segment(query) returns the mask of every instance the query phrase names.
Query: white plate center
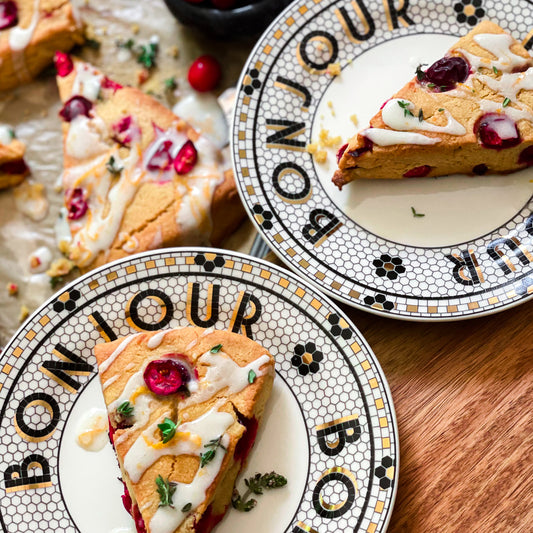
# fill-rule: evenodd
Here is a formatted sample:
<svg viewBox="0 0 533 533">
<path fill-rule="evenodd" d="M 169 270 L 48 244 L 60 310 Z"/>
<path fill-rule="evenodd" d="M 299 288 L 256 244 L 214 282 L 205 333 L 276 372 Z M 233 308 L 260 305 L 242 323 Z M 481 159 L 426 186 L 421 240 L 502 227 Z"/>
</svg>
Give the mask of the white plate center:
<svg viewBox="0 0 533 533">
<path fill-rule="evenodd" d="M 341 193 L 330 181 L 336 167 L 336 160 L 332 149 L 326 164 L 314 165 L 320 180 L 327 192 L 349 217 L 367 230 L 384 238 L 407 245 L 434 247 L 447 246 L 474 239 L 490 232 L 515 216 L 533 194 L 533 168 L 504 176 L 471 177 L 462 175 L 435 178 L 396 180 L 359 180 L 346 185 Z M 340 134 L 344 143 L 359 130 L 367 126 L 370 119 L 387 99 L 412 78 L 418 64 L 430 64 L 444 55 L 448 48 L 456 42 L 456 37 L 432 34 L 420 34 L 399 38 L 383 43 L 364 53 L 343 69 L 342 74 L 331 83 L 318 108 L 313 126 L 313 140 L 317 139 L 322 128 L 328 129 L 332 137 Z M 349 118 L 355 114 L 358 121 L 357 128 Z M 411 208 L 425 216 L 415 217 Z"/>
<path fill-rule="evenodd" d="M 271 397 L 266 408 L 263 422 L 246 468 L 237 480 L 237 488 L 244 493 L 244 479 L 258 472 L 263 473 L 275 471 L 286 476 L 289 482 L 286 487 L 265 492 L 262 496 L 257 496 L 258 506 L 247 514 L 231 509 L 217 528 L 217 533 L 234 533 L 238 531 L 253 531 L 257 533 L 269 533 L 283 530 L 288 527 L 298 507 L 306 485 L 309 462 L 309 445 L 307 441 L 307 432 L 298 403 L 284 381 L 277 375 Z M 70 513 L 81 533 L 110 533 L 118 531 L 135 531 L 132 520 L 123 507 L 121 497 L 123 493 L 122 484 L 116 479 L 121 476 L 115 455 L 109 442 L 100 452 L 88 452 L 76 444 L 76 440 L 79 422 L 91 409 L 104 407 L 99 380 L 95 377 L 84 391 L 71 411 L 62 439 L 59 462 L 59 474 L 63 497 Z"/>
</svg>

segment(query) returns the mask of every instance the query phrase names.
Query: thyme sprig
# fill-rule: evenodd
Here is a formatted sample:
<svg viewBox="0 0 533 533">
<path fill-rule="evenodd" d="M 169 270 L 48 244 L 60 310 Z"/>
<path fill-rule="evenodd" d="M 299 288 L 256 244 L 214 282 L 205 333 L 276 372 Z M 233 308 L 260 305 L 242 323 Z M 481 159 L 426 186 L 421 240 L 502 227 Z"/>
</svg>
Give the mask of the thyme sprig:
<svg viewBox="0 0 533 533">
<path fill-rule="evenodd" d="M 409 110 L 410 102 L 401 100 L 398 100 L 398 105 L 402 108 L 404 112 L 404 116 L 414 116 L 410 109 Z"/>
<path fill-rule="evenodd" d="M 263 494 L 264 489 L 272 489 L 282 487 L 287 484 L 287 479 L 273 471 L 272 472 L 264 474 L 257 473 L 255 476 L 245 479 L 245 484 L 247 488 L 243 496 L 240 495 L 237 489 L 235 489 L 232 497 L 232 506 L 236 509 L 243 512 L 250 512 L 257 504 L 257 500 L 253 498 L 248 499 L 252 494 L 257 495 Z"/>
<path fill-rule="evenodd" d="M 176 429 L 180 424 L 180 420 L 176 423 L 169 418 L 167 416 L 162 423 L 157 425 L 160 430 L 162 437 L 162 442 L 165 444 L 169 442 L 175 435 Z"/>
<path fill-rule="evenodd" d="M 221 444 L 222 434 L 217 438 L 213 439 L 203 446 L 209 450 L 200 454 L 200 468 L 202 468 L 208 464 L 209 462 L 213 460 L 219 447 L 226 451 L 228 450 Z"/>
<path fill-rule="evenodd" d="M 169 506 L 174 509 L 172 498 L 176 490 L 176 483 L 169 481 L 169 478 L 165 479 L 159 474 L 155 481 L 160 499 L 159 507 L 164 507 Z"/>
</svg>

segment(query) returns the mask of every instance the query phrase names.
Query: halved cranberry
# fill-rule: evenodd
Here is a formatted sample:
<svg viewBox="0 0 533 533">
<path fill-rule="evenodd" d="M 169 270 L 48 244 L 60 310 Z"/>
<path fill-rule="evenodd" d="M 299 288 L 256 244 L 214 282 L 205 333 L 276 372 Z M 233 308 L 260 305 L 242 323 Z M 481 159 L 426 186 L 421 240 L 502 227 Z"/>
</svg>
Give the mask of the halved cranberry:
<svg viewBox="0 0 533 533">
<path fill-rule="evenodd" d="M 73 62 L 69 54 L 60 51 L 56 51 L 54 58 L 54 62 L 57 74 L 60 77 L 65 77 L 71 73 L 74 67 Z"/>
<path fill-rule="evenodd" d="M 88 209 L 88 204 L 85 198 L 85 194 L 82 188 L 76 188 L 67 195 L 67 203 L 68 213 L 67 218 L 70 220 L 77 220 L 84 216 Z"/>
<path fill-rule="evenodd" d="M 348 143 L 340 147 L 336 154 L 337 162 L 338 164 L 340 161 L 340 160 L 344 154 L 348 146 Z"/>
<path fill-rule="evenodd" d="M 474 166 L 472 170 L 474 174 L 479 175 L 483 175 L 487 173 L 488 169 L 487 165 L 483 164 L 479 164 L 475 166 Z"/>
<path fill-rule="evenodd" d="M 366 137 L 364 137 L 364 144 L 362 147 L 355 150 L 348 151 L 348 155 L 352 156 L 352 157 L 356 158 L 367 152 L 372 152 L 373 148 L 373 142 L 369 139 Z"/>
<path fill-rule="evenodd" d="M 138 533 L 146 533 L 146 529 L 144 521 L 139 510 L 138 506 L 135 504 L 132 508 L 132 514 L 135 524 L 137 532 Z"/>
<path fill-rule="evenodd" d="M 102 79 L 101 87 L 105 89 L 111 89 L 115 92 L 118 90 L 123 88 L 124 87 L 120 84 L 112 80 L 106 76 L 105 76 L 103 80 Z"/>
<path fill-rule="evenodd" d="M 479 118 L 474 127 L 474 131 L 477 135 L 484 148 L 497 149 L 497 150 L 512 147 L 518 145 L 521 141 L 520 135 L 516 123 L 505 114 L 495 113 L 487 113 Z"/>
<path fill-rule="evenodd" d="M 178 175 L 182 175 L 187 173 L 192 170 L 196 163 L 198 158 L 197 151 L 192 141 L 188 140 L 180 149 L 174 160 L 174 167 Z"/>
<path fill-rule="evenodd" d="M 124 490 L 124 494 L 121 496 L 124 507 L 126 511 L 130 514 L 132 514 L 132 501 L 126 483 L 122 480 L 121 480 L 123 484 Z"/>
<path fill-rule="evenodd" d="M 258 422 L 255 417 L 249 418 L 244 417 L 239 411 L 237 414 L 239 423 L 247 429 L 237 444 L 234 455 L 235 459 L 245 461 L 254 445 L 256 439 L 258 428 Z"/>
<path fill-rule="evenodd" d="M 76 95 L 69 99 L 64 105 L 59 114 L 66 122 L 70 122 L 78 116 L 83 115 L 89 118 L 89 113 L 93 106 L 92 102 L 86 98 L 80 95 Z"/>
<path fill-rule="evenodd" d="M 140 129 L 136 124 L 131 116 L 126 116 L 119 120 L 117 123 L 113 124 L 111 128 L 114 134 L 111 138 L 123 146 L 128 147 L 134 142 L 141 138 L 141 133 Z"/>
<path fill-rule="evenodd" d="M 171 167 L 172 163 L 172 158 L 170 152 L 170 150 L 173 144 L 171 140 L 164 140 L 160 145 L 147 164 L 147 169 L 151 171 L 166 171 Z"/>
<path fill-rule="evenodd" d="M 403 174 L 403 177 L 423 177 L 427 176 L 430 172 L 432 168 L 432 167 L 428 165 L 423 165 L 421 166 L 415 167 L 407 171 Z"/>
<path fill-rule="evenodd" d="M 424 82 L 433 84 L 436 90 L 443 92 L 454 89 L 457 83 L 465 82 L 470 72 L 470 65 L 463 57 L 453 56 L 447 56 L 438 60 L 429 67 L 425 72 Z"/>
<path fill-rule="evenodd" d="M 518 163 L 520 164 L 524 164 L 528 166 L 532 166 L 533 164 L 533 145 L 532 145 L 522 150 L 519 156 Z"/>
<path fill-rule="evenodd" d="M 0 173 L 15 175 L 21 174 L 26 175 L 29 171 L 28 167 L 23 159 L 20 159 L 12 161 L 6 162 L 0 165 Z"/>
<path fill-rule="evenodd" d="M 149 390 L 155 394 L 165 396 L 175 393 L 185 384 L 191 379 L 189 371 L 185 365 L 173 359 L 152 360 L 147 366 L 143 374 L 144 380 Z"/>
<path fill-rule="evenodd" d="M 0 30 L 7 29 L 17 25 L 18 21 L 18 10 L 17 6 L 15 2 L 10 0 L 5 1 L 0 1 Z"/>
</svg>

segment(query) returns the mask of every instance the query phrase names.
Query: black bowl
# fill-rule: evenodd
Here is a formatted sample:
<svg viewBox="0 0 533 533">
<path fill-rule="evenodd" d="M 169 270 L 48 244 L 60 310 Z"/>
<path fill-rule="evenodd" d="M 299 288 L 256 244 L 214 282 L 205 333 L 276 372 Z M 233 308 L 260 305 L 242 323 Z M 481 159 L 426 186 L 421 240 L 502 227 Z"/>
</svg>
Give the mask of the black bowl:
<svg viewBox="0 0 533 533">
<path fill-rule="evenodd" d="M 184 24 L 197 27 L 213 37 L 236 39 L 242 36 L 249 36 L 260 32 L 293 0 L 259 0 L 227 10 L 216 9 L 203 4 L 195 4 L 182 0 L 165 0 L 166 5 L 177 19 Z"/>
</svg>

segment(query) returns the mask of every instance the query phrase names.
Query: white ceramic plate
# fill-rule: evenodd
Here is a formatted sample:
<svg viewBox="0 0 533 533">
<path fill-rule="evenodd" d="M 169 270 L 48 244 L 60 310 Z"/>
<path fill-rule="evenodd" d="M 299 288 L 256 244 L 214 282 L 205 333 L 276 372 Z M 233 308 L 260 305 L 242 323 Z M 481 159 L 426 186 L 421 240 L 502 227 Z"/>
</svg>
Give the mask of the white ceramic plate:
<svg viewBox="0 0 533 533">
<path fill-rule="evenodd" d="M 288 487 L 265 493 L 250 514 L 231 509 L 216 533 L 330 531 L 383 532 L 390 517 L 397 484 L 398 462 L 398 436 L 390 393 L 378 362 L 357 329 L 335 305 L 313 288 L 285 270 L 247 256 L 214 249 L 179 249 L 142 254 L 106 266 L 74 281 L 35 312 L 4 349 L 0 377 L 0 469 L 3 475 L 0 521 L 4 533 L 42 532 L 121 533 L 133 531 L 131 519 L 122 506 L 120 474 L 110 443 L 98 452 L 87 452 L 76 444 L 79 424 L 91 409 L 104 407 L 92 349 L 96 342 L 139 331 L 193 325 L 214 327 L 245 333 L 266 347 L 277 359 L 277 377 L 259 437 L 238 485 L 242 492 L 244 476 L 274 470 L 288 477 Z"/>
<path fill-rule="evenodd" d="M 237 180 L 244 203 L 264 239 L 286 264 L 324 291 L 348 304 L 376 313 L 418 320 L 440 320 L 464 318 L 493 312 L 529 299 L 533 293 L 533 168 L 507 176 L 468 177 L 463 175 L 409 180 L 362 180 L 350 183 L 340 193 L 330 181 L 336 168 L 335 149 L 330 149 L 326 164 L 317 164 L 305 149 L 308 143 L 317 141 L 322 128 L 328 130 L 331 137 L 341 136 L 343 144 L 377 112 L 383 102 L 413 77 L 417 64 L 431 64 L 482 18 L 489 18 L 533 46 L 530 23 L 533 17 L 533 4 L 525 0 L 452 0 L 445 2 L 422 0 L 399 2 L 376 0 L 297 0 L 273 23 L 257 44 L 242 74 L 233 127 L 232 142 Z M 336 78 L 326 73 L 327 65 L 339 63 L 343 72 Z M 357 128 L 351 120 L 352 114 L 358 118 Z"/>
</svg>

